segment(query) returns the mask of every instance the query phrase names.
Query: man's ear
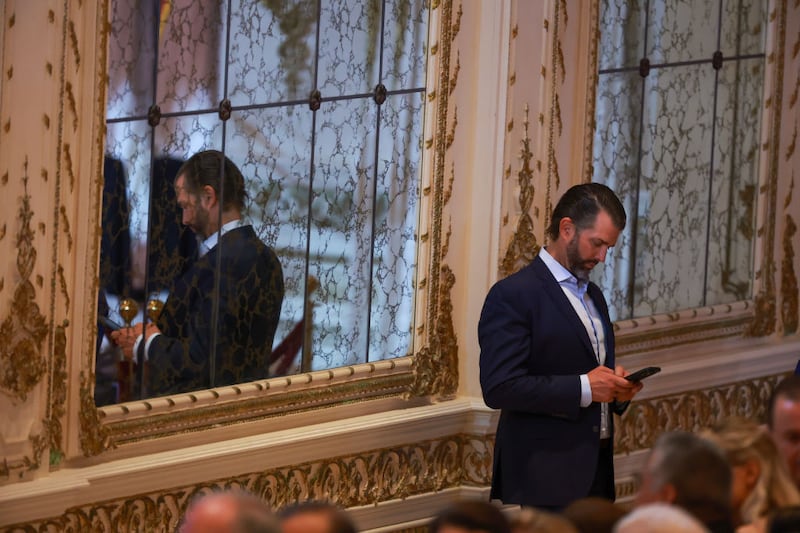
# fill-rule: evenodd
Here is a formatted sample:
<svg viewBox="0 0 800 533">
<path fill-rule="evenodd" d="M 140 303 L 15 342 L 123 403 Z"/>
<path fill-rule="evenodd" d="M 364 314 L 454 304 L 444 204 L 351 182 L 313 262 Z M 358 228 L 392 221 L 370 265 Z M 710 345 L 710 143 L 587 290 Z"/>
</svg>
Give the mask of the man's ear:
<svg viewBox="0 0 800 533">
<path fill-rule="evenodd" d="M 661 501 L 669 503 L 674 504 L 677 498 L 677 490 L 675 486 L 670 483 L 666 483 L 661 489 L 660 493 L 661 495 Z"/>
<path fill-rule="evenodd" d="M 205 205 L 206 208 L 213 207 L 217 202 L 217 195 L 215 190 L 209 185 L 205 185 L 202 189 L 200 195 L 201 205 Z"/>
<path fill-rule="evenodd" d="M 575 225 L 573 221 L 570 217 L 563 217 L 559 222 L 559 236 L 567 242 L 571 240 L 573 236 L 576 229 Z"/>
</svg>

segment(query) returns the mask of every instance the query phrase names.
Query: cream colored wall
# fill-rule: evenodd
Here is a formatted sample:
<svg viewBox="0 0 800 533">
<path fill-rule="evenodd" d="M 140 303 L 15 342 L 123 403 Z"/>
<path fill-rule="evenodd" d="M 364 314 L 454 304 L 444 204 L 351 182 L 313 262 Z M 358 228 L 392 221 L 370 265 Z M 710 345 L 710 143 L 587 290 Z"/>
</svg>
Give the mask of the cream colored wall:
<svg viewBox="0 0 800 533">
<path fill-rule="evenodd" d="M 489 479 L 494 413 L 482 404 L 478 379 L 476 326 L 486 290 L 503 274 L 506 257 L 518 264 L 543 240 L 545 215 L 560 192 L 586 176 L 587 96 L 594 1 L 457 0 L 452 5 L 458 31 L 453 37 L 452 112 L 453 142 L 446 158 L 445 178 L 452 179 L 452 197 L 445 207 L 444 232 L 450 231 L 445 263 L 454 273 L 452 325 L 458 345 L 459 389 L 454 399 L 405 398 L 396 394 L 369 400 L 134 442 L 86 456 L 83 425 L 93 412 L 80 394 L 86 347 L 94 334 L 86 311 L 93 309 L 94 284 L 88 274 L 97 257 L 97 228 L 87 227 L 87 212 L 98 209 L 99 131 L 91 118 L 103 101 L 95 75 L 103 59 L 97 30 L 105 12 L 96 2 L 6 2 L 2 3 L 2 80 L 0 90 L 0 189 L 3 202 L 0 255 L 9 259 L 0 269 L 0 322 L 12 320 L 14 333 L 0 338 L 0 361 L 6 369 L 11 356 L 27 353 L 34 385 L 0 383 L 0 452 L 8 465 L 0 470 L 0 526 L 12 524 L 93 526 L 99 530 L 134 530 L 139 519 L 143 530 L 167 530 L 197 487 L 232 483 L 280 493 L 274 501 L 284 501 L 293 494 L 334 497 L 349 508 L 363 530 L 388 530 L 422 524 L 441 505 L 455 497 L 484 497 Z M 680 427 L 691 429 L 732 412 L 756 417 L 777 376 L 791 369 L 800 354 L 800 339 L 785 328 L 797 314 L 797 288 L 791 284 L 800 237 L 787 231 L 787 221 L 800 219 L 800 204 L 792 194 L 794 173 L 800 166 L 793 146 L 799 120 L 795 100 L 798 83 L 797 57 L 792 54 L 800 31 L 800 8 L 776 2 L 775 34 L 768 120 L 781 120 L 775 137 L 765 128 L 764 172 L 758 253 L 760 295 L 753 304 L 619 323 L 623 364 L 633 368 L 653 363 L 664 366 L 620 422 L 617 443 L 618 484 L 623 499 L 636 490 L 631 477 L 657 432 Z M 530 212 L 534 233 L 521 235 L 519 192 L 525 178 L 526 142 L 535 192 Z M 25 192 L 24 175 L 28 178 L 32 235 L 18 239 L 26 226 L 20 212 Z M 14 300 L 28 278 L 38 310 Z M 48 467 L 50 450 L 63 452 L 66 458 Z M 31 261 L 34 269 L 26 278 L 16 259 Z M 32 339 L 36 349 L 26 353 L 19 339 Z M 559 45 L 565 62 L 553 61 Z"/>
</svg>

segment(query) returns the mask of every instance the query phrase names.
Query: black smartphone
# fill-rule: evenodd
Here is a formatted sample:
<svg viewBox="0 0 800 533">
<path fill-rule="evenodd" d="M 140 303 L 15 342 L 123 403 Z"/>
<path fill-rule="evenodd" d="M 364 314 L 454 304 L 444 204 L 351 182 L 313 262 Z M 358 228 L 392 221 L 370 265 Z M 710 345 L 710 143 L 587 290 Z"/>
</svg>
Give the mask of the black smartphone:
<svg viewBox="0 0 800 533">
<path fill-rule="evenodd" d="M 102 315 L 98 315 L 98 320 L 104 327 L 110 331 L 114 331 L 118 330 L 122 327 L 112 320 L 107 317 Z"/>
<path fill-rule="evenodd" d="M 636 382 L 640 381 L 661 371 L 660 367 L 653 366 L 649 366 L 641 369 L 624 377 L 629 381 Z"/>
</svg>

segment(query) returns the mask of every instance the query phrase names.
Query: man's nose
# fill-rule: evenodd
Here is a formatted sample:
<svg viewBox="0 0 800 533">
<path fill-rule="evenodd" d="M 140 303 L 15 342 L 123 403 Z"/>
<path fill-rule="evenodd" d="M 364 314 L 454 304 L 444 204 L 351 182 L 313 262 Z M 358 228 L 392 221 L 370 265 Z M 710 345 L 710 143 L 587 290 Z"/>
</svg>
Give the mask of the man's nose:
<svg viewBox="0 0 800 533">
<path fill-rule="evenodd" d="M 599 262 L 605 262 L 606 256 L 608 251 L 608 247 L 606 246 L 601 246 L 599 250 L 598 256 L 597 258 Z"/>
</svg>

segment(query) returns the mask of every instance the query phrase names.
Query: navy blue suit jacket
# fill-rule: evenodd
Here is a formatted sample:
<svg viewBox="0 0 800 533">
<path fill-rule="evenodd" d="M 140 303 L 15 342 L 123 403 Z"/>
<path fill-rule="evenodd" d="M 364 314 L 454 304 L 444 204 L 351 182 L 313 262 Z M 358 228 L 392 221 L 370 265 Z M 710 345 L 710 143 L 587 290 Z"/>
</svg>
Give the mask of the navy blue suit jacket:
<svg viewBox="0 0 800 533">
<path fill-rule="evenodd" d="M 579 375 L 588 373 L 598 365 L 589 337 L 583 324 L 561 288 L 541 258 L 537 256 L 533 262 L 518 272 L 496 283 L 486 297 L 478 328 L 480 348 L 480 381 L 485 402 L 490 407 L 501 410 L 495 445 L 491 496 L 508 504 L 521 504 L 533 506 L 563 506 L 576 499 L 587 496 L 594 477 L 599 451 L 600 404 L 595 402 L 584 408 L 580 407 L 581 388 Z M 605 328 L 606 354 L 605 365 L 614 369 L 614 336 L 606 302 L 598 287 L 590 282 L 588 292 L 601 317 Z M 611 410 L 620 411 L 615 405 Z"/>
<path fill-rule="evenodd" d="M 275 253 L 260 240 L 251 226 L 243 226 L 227 232 L 221 238 L 219 244 L 193 263 L 174 283 L 157 323 L 162 334 L 154 338 L 148 352 L 148 395 L 162 395 L 245 382 L 267 377 L 271 350 L 284 294 L 284 284 L 281 266 Z M 222 253 L 218 294 L 215 285 L 216 281 L 217 257 Z M 212 380 L 210 360 L 214 350 L 216 354 Z M 216 328 L 215 351 L 211 331 Z M 216 323 L 213 317 L 217 305 Z"/>
</svg>

